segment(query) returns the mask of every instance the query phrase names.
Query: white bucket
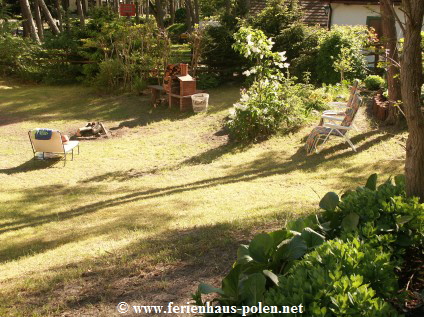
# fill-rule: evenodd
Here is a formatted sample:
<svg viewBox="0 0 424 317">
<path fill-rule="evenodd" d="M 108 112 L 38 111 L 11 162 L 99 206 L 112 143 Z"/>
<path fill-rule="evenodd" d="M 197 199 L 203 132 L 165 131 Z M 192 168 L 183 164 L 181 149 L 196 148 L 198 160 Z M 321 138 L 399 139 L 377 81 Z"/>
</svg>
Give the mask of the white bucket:
<svg viewBox="0 0 424 317">
<path fill-rule="evenodd" d="M 200 94 L 195 94 L 191 96 L 192 101 L 193 111 L 197 113 L 198 112 L 206 111 L 208 106 L 208 104 L 209 94 L 205 93 L 198 93 Z"/>
</svg>

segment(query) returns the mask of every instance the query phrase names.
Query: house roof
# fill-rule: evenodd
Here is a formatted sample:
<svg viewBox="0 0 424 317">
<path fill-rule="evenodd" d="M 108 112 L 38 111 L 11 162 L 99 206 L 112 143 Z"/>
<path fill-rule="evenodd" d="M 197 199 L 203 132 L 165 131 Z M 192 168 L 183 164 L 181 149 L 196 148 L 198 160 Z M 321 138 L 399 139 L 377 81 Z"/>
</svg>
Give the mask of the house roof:
<svg viewBox="0 0 424 317">
<path fill-rule="evenodd" d="M 318 25 L 323 27 L 327 27 L 328 19 L 328 14 L 326 13 L 324 5 L 328 3 L 328 1 L 318 0 L 298 0 L 302 8 L 303 14 L 304 12 L 303 21 L 304 23 L 311 26 Z M 249 15 L 256 15 L 266 8 L 267 0 L 251 0 L 250 3 Z"/>
</svg>

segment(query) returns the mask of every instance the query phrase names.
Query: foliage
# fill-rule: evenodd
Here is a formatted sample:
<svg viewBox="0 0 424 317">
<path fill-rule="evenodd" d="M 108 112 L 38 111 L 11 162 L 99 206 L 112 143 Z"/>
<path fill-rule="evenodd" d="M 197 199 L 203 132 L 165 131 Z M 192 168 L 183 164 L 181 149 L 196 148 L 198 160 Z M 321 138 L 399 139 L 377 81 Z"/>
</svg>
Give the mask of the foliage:
<svg viewBox="0 0 424 317">
<path fill-rule="evenodd" d="M 367 76 L 364 80 L 365 86 L 368 90 L 376 91 L 383 88 L 385 85 L 385 80 L 381 77 L 377 75 L 369 75 L 371 76 Z"/>
<path fill-rule="evenodd" d="M 234 44 L 233 31 L 224 26 L 211 26 L 206 29 L 205 38 L 205 46 L 204 53 L 202 56 L 202 62 L 212 68 L 219 69 L 219 70 L 226 69 L 232 73 L 232 71 L 240 68 L 243 63 L 244 59 L 232 49 L 232 45 Z"/>
<path fill-rule="evenodd" d="M 404 178 L 399 176 L 394 179 L 390 179 L 376 188 L 377 175 L 373 174 L 369 179 L 365 187 L 358 187 L 356 190 L 347 192 L 340 198 L 334 193 L 324 196 L 320 203 L 320 207 L 325 210 L 320 220 L 322 228 L 330 238 L 339 236 L 348 235 L 349 232 L 358 230 L 358 234 L 381 245 L 381 241 L 375 235 L 390 234 L 394 240 L 387 244 L 387 247 L 393 247 L 393 245 L 413 247 L 420 249 L 424 242 L 424 205 L 420 204 L 416 198 L 409 198 L 405 196 Z"/>
<path fill-rule="evenodd" d="M 185 23 L 186 15 L 186 9 L 184 7 L 177 9 L 175 12 L 175 23 Z"/>
<path fill-rule="evenodd" d="M 220 76 L 214 73 L 209 73 L 211 72 L 206 73 L 202 72 L 204 73 L 198 73 L 196 77 L 196 81 L 198 89 L 209 89 L 217 87 L 221 84 L 220 77 Z"/>
<path fill-rule="evenodd" d="M 317 76 L 315 71 L 317 55 L 318 55 L 320 39 L 326 31 L 324 29 L 317 27 L 311 27 L 299 22 L 289 26 L 288 28 L 282 30 L 275 38 L 275 44 L 273 49 L 276 51 L 286 51 L 286 55 L 290 63 L 290 73 L 302 80 L 305 72 L 310 72 L 310 78 L 314 83 Z"/>
<path fill-rule="evenodd" d="M 261 11 L 258 15 L 254 16 L 249 23 L 253 28 L 261 29 L 266 35 L 274 37 L 280 34 L 283 30 L 287 28 L 294 23 L 300 20 L 302 16 L 302 12 L 299 5 L 298 0 L 268 0 L 265 9 Z"/>
<path fill-rule="evenodd" d="M 187 27 L 186 24 L 182 23 L 175 23 L 168 27 L 167 30 L 169 36 L 173 43 L 178 43 L 180 40 L 180 35 L 187 31 Z"/>
<path fill-rule="evenodd" d="M 284 63 L 286 59 L 285 52 L 275 53 L 271 51 L 273 43 L 261 30 L 256 30 L 249 27 L 241 27 L 239 31 L 234 35 L 236 42 L 233 46 L 235 50 L 255 63 L 255 66 L 243 73 L 248 76 L 254 75 L 254 82 L 248 90 L 242 90 L 240 101 L 234 105 L 234 108 L 230 110 L 230 119 L 228 122 L 228 126 L 233 137 L 242 141 L 249 141 L 268 136 L 275 132 L 282 126 L 287 129 L 291 129 L 302 122 L 304 116 L 302 100 L 296 92 L 296 88 L 293 81 L 289 77 L 285 77 L 283 73 L 279 69 L 288 69 L 289 63 Z"/>
<path fill-rule="evenodd" d="M 237 260 L 233 267 L 226 277 L 222 280 L 222 287 L 218 289 L 202 283 L 199 287 L 199 294 L 219 293 L 221 296 L 216 300 L 220 305 L 227 306 L 254 305 L 263 300 L 266 289 L 273 285 L 278 285 L 278 278 L 276 274 L 280 274 L 287 271 L 293 264 L 307 252 L 315 248 L 324 242 L 324 237 L 310 228 L 306 227 L 299 232 L 292 230 L 290 231 L 285 229 L 272 232 L 268 234 L 264 233 L 256 235 L 249 245 L 241 245 L 237 252 Z"/>
<path fill-rule="evenodd" d="M 396 311 L 381 298 L 375 295 L 381 294 L 391 296 L 397 287 L 394 271 L 394 265 L 390 260 L 390 254 L 354 238 L 349 241 L 344 242 L 338 239 L 329 241 L 307 255 L 291 269 L 287 276 L 280 277 L 278 286 L 269 290 L 265 296 L 264 305 L 275 306 L 287 305 L 291 306 L 303 304 L 306 316 L 368 316 L 397 316 Z"/>
<path fill-rule="evenodd" d="M 404 176 L 396 176 L 377 187 L 377 175 L 373 174 L 369 177 L 365 186 L 352 191 L 348 191 L 340 197 L 334 192 L 327 193 L 318 204 L 325 211 L 314 219 L 310 217 L 289 223 L 287 229 L 256 235 L 249 245 L 240 246 L 236 263 L 222 282 L 222 288 L 218 289 L 200 284 L 196 298 L 198 306 L 202 304 L 201 294 L 215 292 L 221 295 L 215 300 L 221 305 L 256 305 L 261 302 L 268 306 L 296 306 L 301 303 L 305 308 L 306 316 L 398 316 L 396 311 L 385 299 L 397 297 L 399 287 L 395 271 L 402 264 L 405 248 L 418 255 L 424 255 L 424 204 L 419 204 L 418 198 L 406 198 Z M 307 239 L 304 235 L 305 231 L 310 234 Z"/>
<path fill-rule="evenodd" d="M 368 43 L 370 36 L 369 32 L 366 27 L 360 26 L 336 26 L 324 34 L 320 41 L 319 51 L 317 57 L 315 70 L 319 82 L 333 84 L 339 81 L 340 76 L 334 66 L 340 69 L 341 65 L 339 60 L 343 61 L 343 69 L 348 66 L 349 72 L 346 78 L 350 80 L 357 78 L 364 78 L 366 73 L 366 61 L 361 51 Z"/>
<path fill-rule="evenodd" d="M 39 52 L 40 48 L 34 43 L 28 39 L 13 35 L 13 32 L 16 28 L 18 24 L 4 21 L 0 23 L 0 64 L 3 75 L 14 75 L 22 77 L 29 80 L 31 76 L 30 74 L 36 71 L 35 59 L 35 55 Z"/>
<path fill-rule="evenodd" d="M 91 59 L 96 59 L 99 63 L 99 72 L 97 73 L 90 68 L 85 70 L 87 75 L 91 73 L 95 85 L 100 88 L 105 89 L 112 89 L 135 90 L 139 91 L 140 87 L 140 83 L 145 82 L 152 74 L 152 70 L 159 69 L 164 69 L 169 58 L 170 44 L 166 33 L 160 30 L 153 24 L 127 25 L 126 22 L 117 20 L 103 25 L 102 32 L 98 33 L 96 37 L 84 40 L 84 48 L 92 51 L 87 55 Z M 158 71 L 155 75 L 159 76 Z"/>
</svg>

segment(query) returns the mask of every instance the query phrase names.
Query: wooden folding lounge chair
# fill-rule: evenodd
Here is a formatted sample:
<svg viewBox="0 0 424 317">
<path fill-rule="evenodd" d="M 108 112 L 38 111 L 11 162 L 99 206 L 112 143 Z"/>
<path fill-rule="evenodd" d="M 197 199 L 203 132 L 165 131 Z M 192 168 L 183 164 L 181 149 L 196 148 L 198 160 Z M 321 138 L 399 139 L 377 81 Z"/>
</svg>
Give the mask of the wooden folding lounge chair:
<svg viewBox="0 0 424 317">
<path fill-rule="evenodd" d="M 350 146 L 356 153 L 356 149 L 351 141 L 348 136 L 348 132 L 353 129 L 352 125 L 355 118 L 361 102 L 361 98 L 356 94 L 355 94 L 351 108 L 347 109 L 345 113 L 345 117 L 341 120 L 340 124 L 336 124 L 334 121 L 328 122 L 324 122 L 322 126 L 318 126 L 314 128 L 308 137 L 305 146 L 308 155 L 315 153 L 319 153 L 321 149 L 323 144 L 327 142 L 330 136 L 334 136 L 343 138 Z"/>
<path fill-rule="evenodd" d="M 63 154 L 64 158 L 64 166 L 66 165 L 67 155 L 69 153 L 73 154 L 71 160 L 73 160 L 74 154 L 74 148 L 78 147 L 78 155 L 79 153 L 79 141 L 68 141 L 64 143 L 60 132 L 56 130 L 44 129 L 36 129 L 28 131 L 28 133 L 32 148 L 35 159 L 37 152 L 42 154 L 44 159 L 46 153 Z"/>
</svg>

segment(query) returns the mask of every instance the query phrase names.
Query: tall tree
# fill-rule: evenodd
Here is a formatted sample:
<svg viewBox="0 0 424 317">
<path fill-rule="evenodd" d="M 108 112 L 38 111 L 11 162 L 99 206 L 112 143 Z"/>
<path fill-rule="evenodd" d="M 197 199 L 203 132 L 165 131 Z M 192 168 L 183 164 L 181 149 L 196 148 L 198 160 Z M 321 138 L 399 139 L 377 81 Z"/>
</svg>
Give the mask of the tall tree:
<svg viewBox="0 0 424 317">
<path fill-rule="evenodd" d="M 164 15 L 164 11 L 162 5 L 162 1 L 160 0 L 155 0 L 156 10 L 156 17 L 157 23 L 159 28 L 163 29 L 164 27 L 164 19 L 163 21 Z"/>
<path fill-rule="evenodd" d="M 193 0 L 193 5 L 194 11 L 193 9 L 194 13 L 193 11 L 194 18 L 194 22 L 195 24 L 199 24 L 200 21 L 199 16 L 200 15 L 199 10 L 199 4 L 198 0 Z"/>
<path fill-rule="evenodd" d="M 38 35 L 30 7 L 29 1 L 27 0 L 20 0 L 21 9 L 23 18 L 25 22 L 31 37 L 33 40 L 40 44 L 41 43 Z"/>
<path fill-rule="evenodd" d="M 397 123 L 400 118 L 398 109 L 395 105 L 401 98 L 400 72 L 398 51 L 397 44 L 396 21 L 393 13 L 392 15 L 393 5 L 393 0 L 384 0 L 380 2 L 380 9 L 382 20 L 383 39 L 382 39 L 385 50 L 387 69 L 388 95 L 390 104 L 389 110 L 389 114 L 385 122 L 387 124 L 392 125 Z"/>
<path fill-rule="evenodd" d="M 80 23 L 81 27 L 85 27 L 85 18 L 81 1 L 83 0 L 76 0 L 77 10 L 78 15 L 80 20 Z"/>
<path fill-rule="evenodd" d="M 35 0 L 33 3 L 34 12 L 36 25 L 37 25 L 37 32 L 39 37 L 41 41 L 44 39 L 44 29 L 42 20 L 40 10 L 39 4 L 37 0 Z"/>
<path fill-rule="evenodd" d="M 171 25 L 175 23 L 175 0 L 168 0 L 170 1 L 169 3 L 170 19 L 170 23 Z"/>
<path fill-rule="evenodd" d="M 55 8 L 59 23 L 59 28 L 62 33 L 63 30 L 63 22 L 62 11 L 62 7 L 60 1 L 61 0 L 55 0 Z"/>
<path fill-rule="evenodd" d="M 47 6 L 44 0 L 37 0 L 40 8 L 42 11 L 45 18 L 51 29 L 54 34 L 59 34 L 60 32 L 60 31 L 53 18 L 48 7 Z"/>
<path fill-rule="evenodd" d="M 402 99 L 405 110 L 407 124 L 409 133 L 406 146 L 406 159 L 405 164 L 406 188 L 408 196 L 415 196 L 420 197 L 421 202 L 424 202 L 424 115 L 421 109 L 420 94 L 423 81 L 422 56 L 421 51 L 421 29 L 423 25 L 424 7 L 424 0 L 402 0 L 402 7 L 405 13 L 405 27 L 401 25 L 404 33 L 404 41 L 401 62 L 401 79 Z"/>
<path fill-rule="evenodd" d="M 185 0 L 186 17 L 186 23 L 187 29 L 190 33 L 191 32 L 193 28 L 192 27 L 192 16 L 190 8 L 191 6 L 191 1 L 189 0 Z"/>
</svg>

